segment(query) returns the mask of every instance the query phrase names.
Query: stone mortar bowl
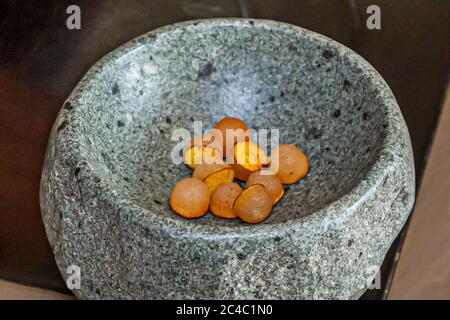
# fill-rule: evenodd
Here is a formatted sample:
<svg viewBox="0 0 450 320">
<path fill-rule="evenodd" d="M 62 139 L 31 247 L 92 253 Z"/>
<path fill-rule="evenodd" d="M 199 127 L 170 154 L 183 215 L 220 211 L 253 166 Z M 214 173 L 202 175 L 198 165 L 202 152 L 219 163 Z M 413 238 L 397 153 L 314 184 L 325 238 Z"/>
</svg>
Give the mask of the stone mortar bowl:
<svg viewBox="0 0 450 320">
<path fill-rule="evenodd" d="M 252 298 L 309 299 L 355 299 L 361 295 L 375 276 L 388 249 L 404 224 L 413 205 L 415 179 L 409 134 L 393 94 L 381 76 L 363 59 L 351 50 L 328 38 L 292 25 L 266 20 L 231 19 L 213 19 L 180 23 L 155 30 L 127 43 L 104 57 L 91 68 L 71 94 L 61 110 L 51 133 L 42 176 L 40 199 L 44 224 L 61 274 L 70 281 L 70 265 L 80 267 L 81 286 L 72 290 L 80 298 L 97 299 Z M 176 182 L 191 174 L 184 166 L 173 164 L 170 154 L 175 142 L 171 140 L 172 130 L 179 128 L 192 129 L 194 120 L 201 120 L 206 129 L 226 115 L 244 119 L 254 128 L 279 128 L 281 143 L 292 143 L 304 150 L 311 160 L 310 174 L 302 181 L 289 187 L 281 203 L 277 204 L 270 218 L 258 225 L 249 225 L 236 220 L 221 220 L 209 214 L 201 219 L 187 220 L 174 214 L 168 207 L 170 191 Z"/>
</svg>

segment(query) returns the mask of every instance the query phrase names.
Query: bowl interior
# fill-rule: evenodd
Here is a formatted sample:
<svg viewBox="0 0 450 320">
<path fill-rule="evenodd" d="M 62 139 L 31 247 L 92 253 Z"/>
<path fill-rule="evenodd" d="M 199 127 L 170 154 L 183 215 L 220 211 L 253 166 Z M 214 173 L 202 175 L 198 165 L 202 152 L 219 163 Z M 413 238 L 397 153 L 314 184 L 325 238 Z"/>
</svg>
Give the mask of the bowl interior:
<svg viewBox="0 0 450 320">
<path fill-rule="evenodd" d="M 289 186 L 282 201 L 275 206 L 272 215 L 264 223 L 276 223 L 308 215 L 342 196 L 359 182 L 375 160 L 384 136 L 385 108 L 372 81 L 356 62 L 349 51 L 333 42 L 304 30 L 260 21 L 231 21 L 190 23 L 144 36 L 111 54 L 87 80 L 78 93 L 81 103 L 77 110 L 83 151 L 105 181 L 122 197 L 156 213 L 182 219 L 170 211 L 168 203 L 171 190 L 175 183 L 192 173 L 183 165 L 174 164 L 171 159 L 172 148 L 178 143 L 170 139 L 174 129 L 185 128 L 193 134 L 193 121 L 202 121 L 204 129 L 208 129 L 224 116 L 232 116 L 244 119 L 255 129 L 280 129 L 280 143 L 291 143 L 301 148 L 310 158 L 310 174 L 299 183 Z M 239 221 L 218 219 L 208 215 L 200 219 L 185 221 L 193 223 L 238 225 Z"/>
</svg>

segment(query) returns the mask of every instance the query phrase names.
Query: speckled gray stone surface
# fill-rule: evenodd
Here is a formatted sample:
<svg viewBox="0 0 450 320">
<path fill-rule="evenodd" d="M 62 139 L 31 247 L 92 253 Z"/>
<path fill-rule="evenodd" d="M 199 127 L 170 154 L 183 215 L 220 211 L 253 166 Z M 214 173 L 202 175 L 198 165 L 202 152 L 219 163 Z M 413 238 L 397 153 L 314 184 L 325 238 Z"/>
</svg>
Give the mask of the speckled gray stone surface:
<svg viewBox="0 0 450 320">
<path fill-rule="evenodd" d="M 67 99 L 52 129 L 42 176 L 40 199 L 44 224 L 60 270 L 65 279 L 68 265 L 81 266 L 81 289 L 73 291 L 80 298 L 162 299 L 171 298 L 224 298 L 353 299 L 362 294 L 380 266 L 388 249 L 404 224 L 414 202 L 414 172 L 411 146 L 408 132 L 394 96 L 380 75 L 363 59 L 347 48 L 325 37 L 291 25 L 265 20 L 222 19 L 187 22 L 161 28 L 135 39 L 109 54 L 92 67 Z M 171 141 L 172 130 L 183 127 L 191 130 L 194 120 L 202 120 L 208 128 L 225 115 L 243 118 L 254 128 L 280 128 L 282 143 L 292 143 L 303 149 L 312 161 L 308 177 L 290 188 L 269 219 L 258 225 L 248 225 L 236 220 L 222 220 L 208 215 L 198 220 L 186 220 L 171 212 L 168 205 L 170 190 L 176 182 L 191 173 L 183 166 L 172 164 L 170 153 L 175 142 Z"/>
</svg>

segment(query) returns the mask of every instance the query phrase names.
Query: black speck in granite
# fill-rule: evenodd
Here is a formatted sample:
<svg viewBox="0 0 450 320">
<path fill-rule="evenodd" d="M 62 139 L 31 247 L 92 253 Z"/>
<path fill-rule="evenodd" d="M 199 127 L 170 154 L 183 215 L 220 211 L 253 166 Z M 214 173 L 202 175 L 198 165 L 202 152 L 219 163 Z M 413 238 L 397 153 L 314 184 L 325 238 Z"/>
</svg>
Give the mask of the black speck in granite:
<svg viewBox="0 0 450 320">
<path fill-rule="evenodd" d="M 119 87 L 117 82 L 115 82 L 112 88 L 112 94 L 115 95 L 119 93 L 120 91 Z"/>
<path fill-rule="evenodd" d="M 309 128 L 306 135 L 306 139 L 311 140 L 318 139 L 322 136 L 322 132 L 320 128 L 316 127 L 313 127 Z"/>
<path fill-rule="evenodd" d="M 214 66 L 212 62 L 207 62 L 206 64 L 202 66 L 200 70 L 198 72 L 198 77 L 201 78 L 205 78 L 211 76 L 211 74 L 215 71 Z"/>
<path fill-rule="evenodd" d="M 73 107 L 70 101 L 66 101 L 63 108 L 64 108 L 64 109 L 69 111 L 73 109 Z"/>
<path fill-rule="evenodd" d="M 245 260 L 247 257 L 247 255 L 243 253 L 241 253 L 241 252 L 237 254 L 238 261 L 239 260 Z"/>
<path fill-rule="evenodd" d="M 288 45 L 288 51 L 291 53 L 295 53 L 297 52 L 297 48 L 294 44 L 290 43 Z"/>
<path fill-rule="evenodd" d="M 59 126 L 58 125 L 57 131 L 59 132 L 67 127 L 68 123 L 67 119 L 66 121 L 65 119 L 64 122 L 63 120 Z"/>
<path fill-rule="evenodd" d="M 351 86 L 351 84 L 349 80 L 345 79 L 343 82 L 343 89 L 346 91 L 348 91 Z"/>
<path fill-rule="evenodd" d="M 163 93 L 162 92 L 161 99 L 167 99 L 169 97 L 170 93 L 170 91 L 167 91 Z"/>
<path fill-rule="evenodd" d="M 325 59 L 330 59 L 334 57 L 334 53 L 330 50 L 323 50 L 322 55 Z"/>
<path fill-rule="evenodd" d="M 341 113 L 340 109 L 337 109 L 332 112 L 332 117 L 334 118 L 338 118 L 341 114 Z"/>
</svg>

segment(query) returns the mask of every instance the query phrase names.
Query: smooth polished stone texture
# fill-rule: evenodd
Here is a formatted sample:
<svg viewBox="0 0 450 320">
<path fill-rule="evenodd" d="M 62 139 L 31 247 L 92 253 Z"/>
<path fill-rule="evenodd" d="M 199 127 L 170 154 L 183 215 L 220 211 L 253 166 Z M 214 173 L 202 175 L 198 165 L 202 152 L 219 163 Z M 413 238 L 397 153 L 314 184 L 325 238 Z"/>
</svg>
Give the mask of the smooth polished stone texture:
<svg viewBox="0 0 450 320">
<path fill-rule="evenodd" d="M 135 39 L 109 54 L 92 67 L 68 98 L 61 111 L 51 133 L 42 177 L 40 197 L 44 224 L 61 273 L 67 279 L 66 268 L 70 265 L 81 266 L 81 289 L 72 290 L 80 298 L 136 298 L 149 299 L 182 298 L 219 298 L 346 299 L 359 297 L 376 274 L 390 245 L 403 226 L 414 202 L 414 169 L 409 134 L 392 92 L 378 73 L 364 60 L 349 49 L 325 37 L 291 25 L 266 20 L 215 19 L 181 23 L 161 28 Z M 307 153 L 311 162 L 310 173 L 304 180 L 287 188 L 286 194 L 266 221 L 257 225 L 248 225 L 236 220 L 222 220 L 209 215 L 197 220 L 186 220 L 174 214 L 168 206 L 170 190 L 176 182 L 190 174 L 182 165 L 174 165 L 169 154 L 176 142 L 171 141 L 172 130 L 179 128 L 192 129 L 194 121 L 201 120 L 207 129 L 225 115 L 243 118 L 254 128 L 280 129 L 281 143 L 293 143 Z"/>
</svg>

